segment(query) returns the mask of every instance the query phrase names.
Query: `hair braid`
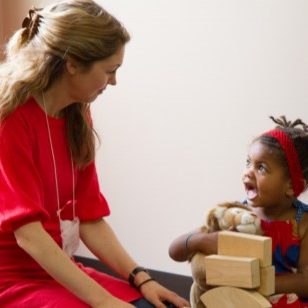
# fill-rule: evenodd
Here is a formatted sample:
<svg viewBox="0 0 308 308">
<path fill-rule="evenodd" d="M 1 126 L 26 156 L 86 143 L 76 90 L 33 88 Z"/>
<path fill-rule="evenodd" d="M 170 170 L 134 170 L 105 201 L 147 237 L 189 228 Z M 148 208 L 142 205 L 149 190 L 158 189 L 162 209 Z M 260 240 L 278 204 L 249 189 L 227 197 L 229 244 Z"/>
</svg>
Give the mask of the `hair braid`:
<svg viewBox="0 0 308 308">
<path fill-rule="evenodd" d="M 293 143 L 297 153 L 301 168 L 304 178 L 308 184 L 308 128 L 307 124 L 300 119 L 296 119 L 295 121 L 286 120 L 288 119 L 283 115 L 277 118 L 270 116 L 270 118 L 273 122 L 277 124 L 276 129 L 279 129 L 289 136 Z M 275 149 L 277 154 L 277 157 L 282 163 L 285 167 L 287 173 L 289 174 L 286 158 L 284 153 L 280 145 L 276 139 L 270 136 L 266 135 L 262 135 L 256 139 L 269 147 Z"/>
</svg>

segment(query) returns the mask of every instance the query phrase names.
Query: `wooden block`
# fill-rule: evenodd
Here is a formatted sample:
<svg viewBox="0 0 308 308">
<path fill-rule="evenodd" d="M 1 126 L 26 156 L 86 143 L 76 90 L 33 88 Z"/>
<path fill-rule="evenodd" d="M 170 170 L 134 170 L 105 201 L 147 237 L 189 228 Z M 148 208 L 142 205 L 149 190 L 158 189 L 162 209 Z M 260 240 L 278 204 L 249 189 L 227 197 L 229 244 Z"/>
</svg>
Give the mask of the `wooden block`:
<svg viewBox="0 0 308 308">
<path fill-rule="evenodd" d="M 256 291 L 265 296 L 267 296 L 271 295 L 275 293 L 275 267 L 273 266 L 270 266 L 266 267 L 261 267 L 260 270 L 260 287 L 256 289 Z"/>
<path fill-rule="evenodd" d="M 230 286 L 246 288 L 255 288 L 260 286 L 260 267 L 258 258 L 242 257 L 236 257 L 215 255 L 211 255 L 204 258 L 205 267 L 206 275 L 206 281 L 208 285 L 223 286 Z"/>
<path fill-rule="evenodd" d="M 219 287 L 211 289 L 203 294 L 200 298 L 203 304 L 208 308 L 240 308 L 244 307 L 255 308 L 269 308 L 273 306 L 267 301 L 267 299 L 257 292 L 232 287 L 228 287 Z"/>
<path fill-rule="evenodd" d="M 247 257 L 251 257 L 260 259 L 260 266 L 264 267 L 272 265 L 272 239 L 269 237 L 241 233 L 237 232 L 227 231 L 220 231 L 218 237 L 218 254 L 221 255 Z"/>
</svg>

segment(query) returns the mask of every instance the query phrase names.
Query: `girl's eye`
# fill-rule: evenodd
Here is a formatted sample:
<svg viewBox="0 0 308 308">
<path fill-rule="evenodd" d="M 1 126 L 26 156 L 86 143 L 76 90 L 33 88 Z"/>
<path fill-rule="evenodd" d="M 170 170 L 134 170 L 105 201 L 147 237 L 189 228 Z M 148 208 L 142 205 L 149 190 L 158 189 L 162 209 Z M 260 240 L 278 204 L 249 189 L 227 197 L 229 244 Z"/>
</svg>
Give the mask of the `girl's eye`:
<svg viewBox="0 0 308 308">
<path fill-rule="evenodd" d="M 246 167 L 248 167 L 252 164 L 251 163 L 250 159 L 247 159 L 246 162 Z"/>
<path fill-rule="evenodd" d="M 260 164 L 258 167 L 258 170 L 262 172 L 262 173 L 267 171 L 267 169 L 265 165 L 264 164 Z"/>
</svg>

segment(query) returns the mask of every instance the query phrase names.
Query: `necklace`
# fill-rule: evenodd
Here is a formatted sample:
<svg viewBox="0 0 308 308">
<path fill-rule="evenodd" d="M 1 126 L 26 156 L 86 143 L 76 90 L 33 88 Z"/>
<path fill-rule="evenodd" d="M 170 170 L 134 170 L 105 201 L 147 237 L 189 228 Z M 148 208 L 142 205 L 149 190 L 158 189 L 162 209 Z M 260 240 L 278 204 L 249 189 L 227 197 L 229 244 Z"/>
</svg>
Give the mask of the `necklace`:
<svg viewBox="0 0 308 308">
<path fill-rule="evenodd" d="M 59 190 L 58 181 L 58 175 L 57 171 L 56 162 L 53 144 L 52 140 L 50 127 L 47 114 L 47 110 L 46 106 L 44 93 L 42 91 L 42 97 L 45 114 L 47 128 L 50 146 L 53 162 L 55 180 L 55 184 L 57 201 L 57 213 L 60 221 L 60 213 L 61 209 L 60 204 Z M 73 205 L 72 203 L 73 209 L 73 218 L 76 219 L 75 206 L 75 182 L 74 169 L 72 156 L 71 149 L 70 151 L 71 170 L 72 172 L 72 195 Z"/>
</svg>

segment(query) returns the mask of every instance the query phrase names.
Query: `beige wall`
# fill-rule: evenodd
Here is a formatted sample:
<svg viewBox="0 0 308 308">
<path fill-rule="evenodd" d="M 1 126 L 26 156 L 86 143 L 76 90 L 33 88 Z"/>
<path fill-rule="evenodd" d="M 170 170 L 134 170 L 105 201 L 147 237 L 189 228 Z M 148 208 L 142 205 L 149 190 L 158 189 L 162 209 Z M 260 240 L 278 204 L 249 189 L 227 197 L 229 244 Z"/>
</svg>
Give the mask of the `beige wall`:
<svg viewBox="0 0 308 308">
<path fill-rule="evenodd" d="M 0 62 L 3 58 L 3 46 L 4 36 L 4 32 L 3 25 L 4 27 L 3 14 L 4 10 L 3 5 L 3 1 L 5 0 L 0 0 Z"/>
<path fill-rule="evenodd" d="M 39 7 L 43 1 L 37 0 L 0 0 L 0 1 L 4 2 L 4 11 L 5 13 L 3 17 L 5 34 L 6 38 L 10 37 L 17 29 L 21 27 L 21 24 L 25 16 L 27 15 L 28 11 L 32 6 Z"/>
</svg>

